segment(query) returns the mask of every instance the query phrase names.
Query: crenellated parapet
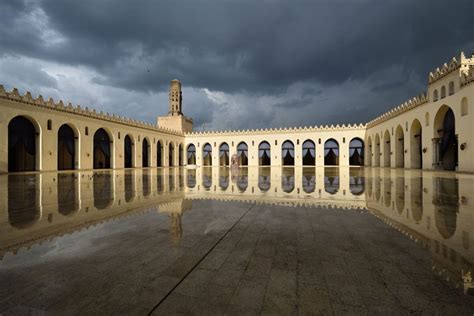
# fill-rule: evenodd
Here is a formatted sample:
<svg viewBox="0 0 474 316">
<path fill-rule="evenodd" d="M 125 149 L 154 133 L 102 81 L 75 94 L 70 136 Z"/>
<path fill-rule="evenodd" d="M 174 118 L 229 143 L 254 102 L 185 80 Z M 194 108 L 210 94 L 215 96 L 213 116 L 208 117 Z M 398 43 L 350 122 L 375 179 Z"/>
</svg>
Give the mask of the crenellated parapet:
<svg viewBox="0 0 474 316">
<path fill-rule="evenodd" d="M 31 105 L 56 111 L 65 112 L 72 114 L 79 115 L 87 117 L 130 126 L 180 136 L 184 135 L 177 131 L 157 126 L 153 124 L 146 122 L 132 119 L 127 117 L 95 110 L 87 107 L 82 107 L 79 105 L 73 106 L 70 102 L 66 104 L 61 100 L 55 102 L 53 98 L 49 98 L 45 101 L 42 95 L 40 95 L 34 99 L 28 90 L 24 95 L 20 94 L 17 88 L 13 88 L 11 92 L 6 91 L 3 85 L 0 85 L 0 99 L 3 99 L 17 102 Z"/>
<path fill-rule="evenodd" d="M 461 72 L 461 79 L 460 83 L 462 87 L 466 86 L 471 83 L 474 82 L 474 65 L 469 65 L 469 67 Z"/>
<path fill-rule="evenodd" d="M 383 122 L 393 118 L 403 113 L 419 106 L 428 102 L 428 98 L 426 93 L 422 93 L 417 96 L 405 102 L 385 113 L 368 122 L 367 124 L 367 128 L 370 128 Z"/>
<path fill-rule="evenodd" d="M 447 63 L 445 63 L 434 71 L 429 73 L 429 79 L 428 77 L 429 85 L 445 77 L 451 73 L 459 69 L 463 72 L 464 71 L 471 66 L 474 65 L 474 56 L 470 56 L 472 57 L 468 59 L 462 51 L 458 57 L 454 57 Z"/>
<path fill-rule="evenodd" d="M 226 136 L 243 135 L 266 134 L 283 134 L 294 133 L 309 132 L 332 131 L 361 130 L 365 130 L 366 126 L 365 124 L 341 124 L 343 125 L 338 124 L 336 125 L 326 125 L 314 126 L 294 127 L 276 128 L 264 129 L 257 129 L 235 130 L 209 131 L 196 131 L 189 133 L 185 134 L 185 136 Z"/>
</svg>

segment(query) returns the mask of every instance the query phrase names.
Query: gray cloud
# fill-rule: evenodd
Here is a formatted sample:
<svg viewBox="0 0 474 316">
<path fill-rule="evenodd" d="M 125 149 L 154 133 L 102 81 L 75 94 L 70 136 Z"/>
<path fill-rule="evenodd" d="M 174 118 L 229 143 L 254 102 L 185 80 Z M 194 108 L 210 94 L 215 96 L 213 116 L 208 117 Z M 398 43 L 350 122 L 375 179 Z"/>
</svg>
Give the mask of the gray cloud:
<svg viewBox="0 0 474 316">
<path fill-rule="evenodd" d="M 23 1 L 3 1 L 0 5 L 0 62 L 8 74 L 0 77 L 5 84 L 41 87 L 49 92 L 115 112 L 135 117 L 137 112 L 148 120 L 154 115 L 166 113 L 166 89 L 171 78 L 180 78 L 185 88 L 185 114 L 194 117 L 196 126 L 242 128 L 257 126 L 316 124 L 334 122 L 365 121 L 425 89 L 427 73 L 463 50 L 467 53 L 474 51 L 474 23 L 471 17 L 474 7 L 472 0 L 459 0 L 449 5 L 443 0 L 401 1 L 351 0 L 290 2 L 276 0 L 258 1 L 245 0 L 209 1 L 118 1 L 27 0 Z M 17 70 L 5 66 L 6 61 L 14 59 L 36 60 Z M 63 77 L 41 70 L 44 64 L 61 68 Z M 130 110 L 132 105 L 141 111 Z"/>
</svg>

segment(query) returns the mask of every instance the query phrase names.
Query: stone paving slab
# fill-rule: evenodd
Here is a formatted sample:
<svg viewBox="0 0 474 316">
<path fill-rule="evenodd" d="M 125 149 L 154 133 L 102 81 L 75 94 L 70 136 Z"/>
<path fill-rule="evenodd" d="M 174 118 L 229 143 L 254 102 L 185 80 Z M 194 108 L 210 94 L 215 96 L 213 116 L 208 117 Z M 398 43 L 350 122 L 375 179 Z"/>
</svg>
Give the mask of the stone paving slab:
<svg viewBox="0 0 474 316">
<path fill-rule="evenodd" d="M 429 252 L 367 212 L 331 209 L 321 209 L 207 201 L 194 201 L 192 209 L 182 215 L 182 243 L 172 238 L 167 214 L 152 212 L 136 215 L 94 227 L 44 243 L 33 250 L 20 251 L 16 256 L 6 256 L 0 263 L 0 315 L 34 314 L 131 314 L 142 315 L 153 311 L 155 315 L 174 314 L 282 315 L 305 314 L 443 314 L 472 315 L 474 311 L 474 297 L 463 295 L 460 289 L 451 288 L 431 271 Z"/>
</svg>

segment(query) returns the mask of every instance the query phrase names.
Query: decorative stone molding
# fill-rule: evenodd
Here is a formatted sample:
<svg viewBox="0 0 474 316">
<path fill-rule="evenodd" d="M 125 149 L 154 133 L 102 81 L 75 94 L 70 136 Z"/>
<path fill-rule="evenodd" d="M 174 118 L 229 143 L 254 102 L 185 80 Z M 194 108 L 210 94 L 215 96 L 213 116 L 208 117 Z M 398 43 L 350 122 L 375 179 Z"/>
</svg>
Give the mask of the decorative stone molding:
<svg viewBox="0 0 474 316">
<path fill-rule="evenodd" d="M 87 107 L 83 108 L 79 105 L 74 107 L 70 102 L 65 106 L 62 100 L 56 103 L 53 98 L 49 97 L 48 101 L 44 101 L 43 95 L 39 95 L 35 100 L 28 90 L 22 97 L 17 88 L 13 88 L 11 92 L 5 91 L 4 86 L 0 84 L 0 99 L 3 99 L 16 102 L 57 111 L 66 112 L 72 114 L 103 120 L 111 122 L 149 130 L 179 136 L 183 136 L 183 134 L 177 131 L 160 127 L 147 122 L 135 120 L 126 117 L 108 113 L 104 113 L 103 111 L 98 112 L 94 109 L 91 110 Z"/>
<path fill-rule="evenodd" d="M 392 118 L 412 109 L 428 102 L 428 98 L 425 92 L 403 103 L 389 111 L 368 122 L 367 124 L 367 128 L 370 128 Z"/>
<path fill-rule="evenodd" d="M 329 125 L 294 127 L 279 128 L 261 129 L 234 130 L 214 131 L 197 131 L 185 134 L 185 136 L 224 136 L 243 135 L 266 134 L 278 134 L 297 133 L 306 132 L 329 131 L 334 131 L 357 130 L 362 130 L 366 128 L 366 124 L 350 124 L 346 125 L 344 124 L 340 125 Z"/>
</svg>

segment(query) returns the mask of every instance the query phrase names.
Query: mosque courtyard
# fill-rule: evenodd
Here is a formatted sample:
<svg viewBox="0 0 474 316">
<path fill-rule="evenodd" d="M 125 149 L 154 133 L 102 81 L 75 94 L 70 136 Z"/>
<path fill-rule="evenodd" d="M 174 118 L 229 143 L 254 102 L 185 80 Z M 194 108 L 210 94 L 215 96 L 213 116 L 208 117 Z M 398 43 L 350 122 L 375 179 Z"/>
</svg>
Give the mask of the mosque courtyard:
<svg viewBox="0 0 474 316">
<path fill-rule="evenodd" d="M 457 173 L 383 168 L 315 167 L 243 167 L 236 169 L 209 167 L 190 169 L 173 167 L 161 168 L 0 174 L 0 315 L 44 314 L 239 314 L 431 314 L 472 315 L 474 308 L 474 284 L 471 277 L 474 263 L 474 175 Z"/>
</svg>

